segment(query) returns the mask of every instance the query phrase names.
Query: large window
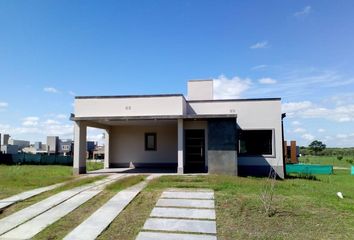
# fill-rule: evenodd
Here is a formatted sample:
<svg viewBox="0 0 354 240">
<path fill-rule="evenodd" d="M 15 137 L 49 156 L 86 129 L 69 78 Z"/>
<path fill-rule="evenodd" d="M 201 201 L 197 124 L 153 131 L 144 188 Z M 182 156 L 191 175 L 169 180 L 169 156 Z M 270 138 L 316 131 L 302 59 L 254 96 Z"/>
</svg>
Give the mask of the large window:
<svg viewBox="0 0 354 240">
<path fill-rule="evenodd" d="M 242 155 L 272 155 L 273 153 L 272 149 L 273 135 L 273 131 L 271 130 L 239 130 L 239 154 Z"/>
<path fill-rule="evenodd" d="M 156 133 L 145 133 L 145 150 L 148 151 L 156 151 L 157 147 L 156 146 Z"/>
</svg>

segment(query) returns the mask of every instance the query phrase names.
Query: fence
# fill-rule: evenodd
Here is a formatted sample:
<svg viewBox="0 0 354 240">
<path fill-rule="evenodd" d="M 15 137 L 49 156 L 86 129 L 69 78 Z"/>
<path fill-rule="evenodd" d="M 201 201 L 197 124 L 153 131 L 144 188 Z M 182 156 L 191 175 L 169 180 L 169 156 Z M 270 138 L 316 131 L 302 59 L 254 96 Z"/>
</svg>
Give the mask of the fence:
<svg viewBox="0 0 354 240">
<path fill-rule="evenodd" d="M 24 153 L 21 153 L 17 154 L 0 154 L 0 164 L 6 164 L 10 165 L 15 164 L 26 164 L 45 165 L 66 165 L 71 166 L 73 163 L 73 159 L 71 156 L 51 155 L 30 154 Z"/>
</svg>

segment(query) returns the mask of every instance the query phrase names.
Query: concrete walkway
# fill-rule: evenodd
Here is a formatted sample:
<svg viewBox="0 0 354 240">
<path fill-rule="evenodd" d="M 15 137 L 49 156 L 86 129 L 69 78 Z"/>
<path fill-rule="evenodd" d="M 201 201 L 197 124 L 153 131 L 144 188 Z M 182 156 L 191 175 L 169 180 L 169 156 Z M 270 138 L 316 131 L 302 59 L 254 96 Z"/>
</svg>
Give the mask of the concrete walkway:
<svg viewBox="0 0 354 240">
<path fill-rule="evenodd" d="M 178 189 L 170 189 L 164 192 L 163 192 L 155 207 L 152 211 L 149 217 L 145 223 L 142 230 L 137 236 L 136 240 L 217 240 L 216 231 L 214 193 L 212 190 L 198 189 L 190 189 L 186 190 Z"/>
<path fill-rule="evenodd" d="M 143 188 L 147 185 L 148 181 L 158 176 L 156 175 L 151 175 L 144 181 L 126 189 L 119 192 L 100 208 L 95 212 L 87 219 L 77 227 L 64 238 L 66 240 L 90 240 L 96 239 L 123 210 L 140 192 Z"/>
<path fill-rule="evenodd" d="M 20 193 L 7 198 L 3 199 L 0 200 L 0 210 L 9 206 L 17 202 L 22 201 L 40 194 L 47 191 L 54 189 L 67 183 L 68 182 L 62 182 L 64 183 L 60 183 L 44 187 L 38 188 Z"/>
<path fill-rule="evenodd" d="M 82 186 L 69 190 L 61 192 L 41 201 L 0 220 L 0 239 L 29 239 L 49 225 L 68 213 L 102 191 L 103 187 L 115 180 L 126 175 L 113 175 L 104 179 Z"/>
</svg>

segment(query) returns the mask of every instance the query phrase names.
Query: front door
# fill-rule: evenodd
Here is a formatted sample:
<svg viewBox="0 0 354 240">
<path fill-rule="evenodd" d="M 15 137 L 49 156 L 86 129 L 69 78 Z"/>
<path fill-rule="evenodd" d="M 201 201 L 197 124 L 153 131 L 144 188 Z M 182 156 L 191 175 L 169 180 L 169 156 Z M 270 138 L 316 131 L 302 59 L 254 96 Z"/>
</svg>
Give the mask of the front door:
<svg viewBox="0 0 354 240">
<path fill-rule="evenodd" d="M 206 172 L 205 159 L 205 137 L 204 130 L 196 130 L 192 129 L 194 130 L 185 130 L 185 164 L 184 169 L 186 173 L 197 173 Z"/>
</svg>

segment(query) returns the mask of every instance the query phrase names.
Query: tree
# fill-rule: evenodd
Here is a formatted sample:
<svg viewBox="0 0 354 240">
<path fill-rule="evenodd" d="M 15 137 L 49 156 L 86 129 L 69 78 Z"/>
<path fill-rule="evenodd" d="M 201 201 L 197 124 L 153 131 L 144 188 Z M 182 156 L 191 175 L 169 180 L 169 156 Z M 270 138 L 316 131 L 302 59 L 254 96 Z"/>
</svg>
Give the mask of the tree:
<svg viewBox="0 0 354 240">
<path fill-rule="evenodd" d="M 316 140 L 314 140 L 314 141 L 310 143 L 309 148 L 313 153 L 314 151 L 315 156 L 316 155 L 320 152 L 324 150 L 326 147 L 326 145 L 320 141 Z"/>
</svg>

